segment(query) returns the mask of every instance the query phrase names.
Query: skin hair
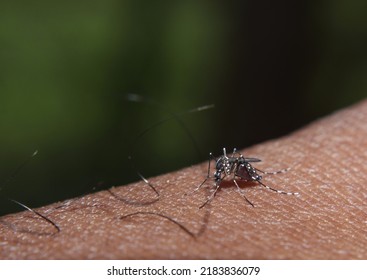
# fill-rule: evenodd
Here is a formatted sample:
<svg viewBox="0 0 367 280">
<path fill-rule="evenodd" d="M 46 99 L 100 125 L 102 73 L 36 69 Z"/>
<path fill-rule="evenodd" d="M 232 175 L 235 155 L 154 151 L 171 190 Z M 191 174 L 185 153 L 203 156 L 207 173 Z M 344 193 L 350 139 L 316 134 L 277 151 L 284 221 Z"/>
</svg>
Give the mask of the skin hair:
<svg viewBox="0 0 367 280">
<path fill-rule="evenodd" d="M 209 179 L 199 191 L 191 193 L 206 178 L 208 162 L 149 179 L 160 194 L 159 200 L 151 203 L 157 196 L 143 181 L 110 189 L 114 196 L 107 190 L 35 209 L 58 225 L 60 232 L 50 223 L 31 212 L 27 211 L 0 217 L 0 259 L 7 259 L 367 259 L 367 163 L 367 100 L 317 121 L 287 136 L 238 151 L 246 157 L 259 158 L 263 161 L 251 165 L 265 171 L 275 171 L 290 167 L 286 173 L 263 176 L 262 182 L 270 187 L 301 194 L 297 197 L 275 193 L 254 182 L 239 182 L 239 186 L 254 206 L 249 205 L 239 194 L 238 190 L 231 180 L 223 181 L 214 199 L 203 208 L 199 208 L 210 194 L 209 187 L 215 184 Z M 118 197 L 132 201 L 140 201 L 142 205 L 121 201 Z M 229 152 L 233 147 L 226 147 Z"/>
</svg>

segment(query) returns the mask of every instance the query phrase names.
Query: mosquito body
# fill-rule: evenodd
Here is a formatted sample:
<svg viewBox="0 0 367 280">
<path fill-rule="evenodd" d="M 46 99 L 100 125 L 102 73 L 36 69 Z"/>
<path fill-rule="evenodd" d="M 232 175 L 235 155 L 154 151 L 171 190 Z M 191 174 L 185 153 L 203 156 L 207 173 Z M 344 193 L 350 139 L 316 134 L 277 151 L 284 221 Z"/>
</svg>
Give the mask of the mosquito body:
<svg viewBox="0 0 367 280">
<path fill-rule="evenodd" d="M 261 160 L 257 158 L 247 158 L 245 157 L 234 149 L 231 155 L 228 156 L 225 148 L 223 148 L 223 155 L 216 159 L 210 152 L 209 156 L 208 171 L 206 179 L 192 192 L 194 192 L 198 190 L 205 184 L 208 179 L 214 178 L 210 176 L 210 169 L 211 161 L 214 160 L 215 162 L 214 180 L 215 184 L 214 187 L 215 187 L 214 191 L 208 198 L 205 203 L 200 206 L 201 209 L 212 200 L 219 189 L 222 181 L 226 178 L 232 176 L 231 180 L 233 181 L 236 186 L 239 193 L 250 205 L 254 207 L 253 203 L 247 199 L 243 192 L 238 185 L 237 180 L 246 181 L 252 181 L 256 182 L 267 189 L 280 194 L 293 195 L 298 195 L 298 193 L 288 192 L 283 191 L 275 189 L 266 185 L 262 181 L 262 176 L 258 173 L 267 174 L 274 174 L 283 173 L 289 170 L 289 169 L 282 170 L 274 172 L 269 172 L 263 171 L 252 166 L 252 163 L 260 162 Z"/>
</svg>

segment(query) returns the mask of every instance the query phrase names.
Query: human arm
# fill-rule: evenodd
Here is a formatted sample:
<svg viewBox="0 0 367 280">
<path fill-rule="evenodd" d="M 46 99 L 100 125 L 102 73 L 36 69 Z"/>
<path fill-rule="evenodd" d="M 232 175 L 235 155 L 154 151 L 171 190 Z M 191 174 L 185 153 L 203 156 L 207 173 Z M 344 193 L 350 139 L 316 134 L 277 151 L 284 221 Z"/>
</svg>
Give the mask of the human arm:
<svg viewBox="0 0 367 280">
<path fill-rule="evenodd" d="M 367 259 L 367 163 L 367 101 L 333 114 L 287 136 L 251 147 L 240 152 L 247 157 L 262 158 L 262 163 L 252 164 L 262 170 L 273 171 L 289 167 L 289 171 L 283 174 L 264 176 L 262 182 L 274 188 L 299 193 L 299 196 L 282 195 L 268 190 L 254 182 L 240 182 L 240 187 L 255 207 L 248 204 L 239 194 L 231 181 L 225 182 L 209 205 L 199 210 L 199 206 L 208 198 L 207 188 L 214 183 L 210 180 L 200 191 L 189 193 L 205 179 L 207 172 L 207 162 L 154 178 L 148 179 L 161 194 L 157 202 L 141 206 L 121 201 L 116 196 L 132 201 L 148 202 L 155 198 L 154 192 L 142 181 L 133 184 L 112 189 L 114 196 L 107 190 L 36 209 L 60 226 L 60 233 L 50 224 L 28 211 L 6 216 L 0 218 L 0 258 L 21 259 L 193 259 Z M 121 218 L 135 212 L 146 212 L 164 214 L 182 225 L 195 235 L 201 231 L 200 236 L 194 237 L 170 220 L 157 215 L 141 214 L 126 218 Z"/>
</svg>

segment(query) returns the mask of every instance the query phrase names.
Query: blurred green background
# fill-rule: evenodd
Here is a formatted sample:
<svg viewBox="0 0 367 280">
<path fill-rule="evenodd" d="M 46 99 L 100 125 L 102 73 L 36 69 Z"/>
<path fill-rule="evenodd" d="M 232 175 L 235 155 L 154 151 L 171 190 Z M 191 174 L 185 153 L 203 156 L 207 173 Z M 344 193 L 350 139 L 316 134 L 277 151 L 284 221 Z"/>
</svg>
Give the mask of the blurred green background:
<svg viewBox="0 0 367 280">
<path fill-rule="evenodd" d="M 22 210 L 4 198 L 9 197 L 34 207 L 91 192 L 93 188 L 102 189 L 139 180 L 126 157 L 131 154 L 139 171 L 147 177 L 177 169 L 206 160 L 208 153 L 220 154 L 223 147 L 240 149 L 250 145 L 286 134 L 322 116 L 363 99 L 367 89 L 367 19 L 367 1 L 319 1 L 315 4 L 308 1 L 163 1 L 115 0 L 93 1 L 74 0 L 70 1 L 1 1 L 0 6 L 0 176 L 4 186 L 1 191 L 0 214 Z M 181 116 L 200 150 L 200 155 L 189 137 L 174 119 L 151 130 L 141 138 L 135 139 L 140 132 L 173 113 L 180 113 L 198 106 L 215 103 L 215 109 Z M 156 102 L 135 103 L 125 100 L 126 93 L 136 93 Z M 7 183 L 9 176 L 37 149 L 40 153 Z"/>
</svg>

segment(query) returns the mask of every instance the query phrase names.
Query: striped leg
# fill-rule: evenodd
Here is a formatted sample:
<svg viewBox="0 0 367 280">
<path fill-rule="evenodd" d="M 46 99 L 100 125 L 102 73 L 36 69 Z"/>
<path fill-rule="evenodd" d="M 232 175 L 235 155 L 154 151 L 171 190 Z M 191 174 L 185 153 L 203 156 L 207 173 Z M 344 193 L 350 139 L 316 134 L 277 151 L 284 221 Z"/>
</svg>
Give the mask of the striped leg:
<svg viewBox="0 0 367 280">
<path fill-rule="evenodd" d="M 260 180 L 256 180 L 259 184 L 267 189 L 280 194 L 291 195 L 299 195 L 299 193 L 297 192 L 286 192 L 282 190 L 278 190 L 268 186 L 261 182 Z"/>
<path fill-rule="evenodd" d="M 206 203 L 204 203 L 198 208 L 200 209 L 202 208 L 210 202 L 214 197 L 218 190 L 220 186 L 220 181 L 217 185 L 216 183 L 216 189 L 214 191 L 208 198 L 205 202 Z"/>
<path fill-rule="evenodd" d="M 261 170 L 257 168 L 253 168 L 257 171 L 263 174 L 268 175 L 273 175 L 283 173 L 285 173 L 291 169 L 290 167 L 288 168 L 277 171 L 272 172 L 264 171 Z"/>
<path fill-rule="evenodd" d="M 253 203 L 247 199 L 247 198 L 243 192 L 240 188 L 236 180 L 234 178 L 233 181 L 235 184 L 239 193 L 241 196 L 242 197 L 253 207 L 255 207 Z"/>
</svg>

